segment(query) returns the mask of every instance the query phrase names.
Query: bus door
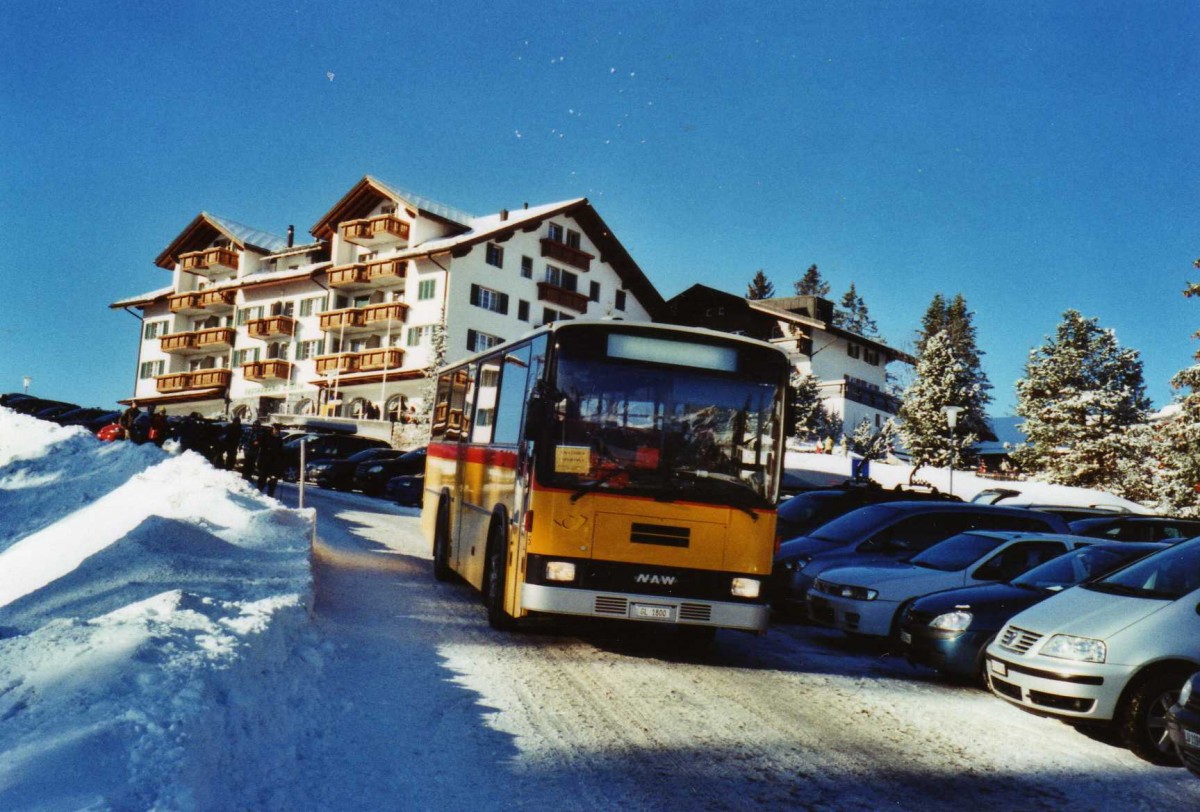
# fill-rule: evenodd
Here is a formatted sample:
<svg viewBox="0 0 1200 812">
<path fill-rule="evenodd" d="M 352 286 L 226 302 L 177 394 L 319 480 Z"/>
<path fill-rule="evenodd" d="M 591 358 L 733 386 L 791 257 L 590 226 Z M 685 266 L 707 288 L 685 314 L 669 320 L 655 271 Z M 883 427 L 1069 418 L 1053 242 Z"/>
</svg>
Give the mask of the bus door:
<svg viewBox="0 0 1200 812">
<path fill-rule="evenodd" d="M 482 562 L 486 537 L 488 516 L 483 514 L 481 489 L 483 478 L 482 455 L 472 455 L 470 442 L 474 421 L 478 366 L 473 364 L 456 370 L 451 393 L 447 438 L 457 441 L 456 475 L 452 492 L 453 502 L 451 521 L 454 528 L 450 553 L 450 565 L 467 581 L 477 587 L 482 585 L 481 568 L 473 566 L 472 558 Z"/>
</svg>

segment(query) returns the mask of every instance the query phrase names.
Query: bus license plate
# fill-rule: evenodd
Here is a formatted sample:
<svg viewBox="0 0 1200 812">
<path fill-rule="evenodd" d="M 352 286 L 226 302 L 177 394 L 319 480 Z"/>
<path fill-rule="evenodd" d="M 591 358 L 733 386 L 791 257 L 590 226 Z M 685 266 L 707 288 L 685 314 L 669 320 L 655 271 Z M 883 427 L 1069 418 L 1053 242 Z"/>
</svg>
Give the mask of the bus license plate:
<svg viewBox="0 0 1200 812">
<path fill-rule="evenodd" d="M 638 604 L 634 603 L 632 607 L 632 616 L 639 619 L 662 620 L 674 620 L 674 609 L 670 606 L 643 604 Z"/>
</svg>

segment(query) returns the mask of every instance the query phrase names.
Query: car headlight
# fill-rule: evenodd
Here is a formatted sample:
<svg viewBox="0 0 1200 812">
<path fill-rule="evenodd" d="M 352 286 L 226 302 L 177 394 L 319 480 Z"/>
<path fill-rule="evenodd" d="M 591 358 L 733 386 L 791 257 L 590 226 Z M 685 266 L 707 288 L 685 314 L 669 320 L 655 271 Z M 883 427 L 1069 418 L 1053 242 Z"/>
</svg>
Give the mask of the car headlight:
<svg viewBox="0 0 1200 812">
<path fill-rule="evenodd" d="M 1041 648 L 1040 653 L 1045 656 L 1064 659 L 1088 662 L 1103 663 L 1106 659 L 1106 645 L 1103 641 L 1099 640 L 1068 635 L 1055 635 Z"/>
<path fill-rule="evenodd" d="M 876 599 L 879 591 L 858 586 L 836 584 L 818 580 L 816 584 L 817 591 L 840 597 L 856 600 L 871 601 Z"/>
<path fill-rule="evenodd" d="M 965 631 L 969 626 L 973 619 L 973 615 L 970 611 L 956 610 L 951 612 L 941 614 L 934 618 L 929 624 L 930 628 L 948 631 Z"/>
<path fill-rule="evenodd" d="M 736 597 L 747 598 L 753 599 L 759 597 L 761 589 L 761 583 L 758 579 L 742 577 L 736 577 L 732 579 L 731 590 L 731 594 Z"/>
<path fill-rule="evenodd" d="M 369 467 L 366 469 L 367 473 L 380 473 L 383 469 L 383 465 L 375 465 Z"/>
</svg>

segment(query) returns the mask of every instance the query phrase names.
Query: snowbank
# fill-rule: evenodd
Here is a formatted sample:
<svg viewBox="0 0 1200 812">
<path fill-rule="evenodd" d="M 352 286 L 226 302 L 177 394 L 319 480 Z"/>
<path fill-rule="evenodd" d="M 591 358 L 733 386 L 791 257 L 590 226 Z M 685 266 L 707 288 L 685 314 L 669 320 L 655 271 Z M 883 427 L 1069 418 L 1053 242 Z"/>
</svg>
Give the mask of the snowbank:
<svg viewBox="0 0 1200 812">
<path fill-rule="evenodd" d="M 0 809 L 165 809 L 218 808 L 221 760 L 231 729 L 244 739 L 270 724 L 273 704 L 305 691 L 321 661 L 309 629 L 311 513 L 289 510 L 191 453 L 173 457 L 152 446 L 101 443 L 81 429 L 65 429 L 0 408 L 0 695 Z M 245 678 L 245 673 L 273 675 L 268 680 Z"/>
</svg>

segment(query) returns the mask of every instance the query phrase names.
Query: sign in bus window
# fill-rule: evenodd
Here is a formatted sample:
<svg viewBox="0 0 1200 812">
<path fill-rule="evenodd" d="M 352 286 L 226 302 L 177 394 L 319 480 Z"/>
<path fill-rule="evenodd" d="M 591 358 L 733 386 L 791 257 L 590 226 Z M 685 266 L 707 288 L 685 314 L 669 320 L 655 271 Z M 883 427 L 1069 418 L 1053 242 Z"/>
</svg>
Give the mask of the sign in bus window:
<svg viewBox="0 0 1200 812">
<path fill-rule="evenodd" d="M 588 474 L 591 469 L 591 448 L 587 446 L 576 446 L 560 445 L 555 448 L 555 472 L 569 474 Z"/>
<path fill-rule="evenodd" d="M 736 348 L 626 334 L 615 333 L 608 336 L 608 355 L 612 358 L 677 365 L 729 372 L 737 371 L 738 353 Z"/>
</svg>

